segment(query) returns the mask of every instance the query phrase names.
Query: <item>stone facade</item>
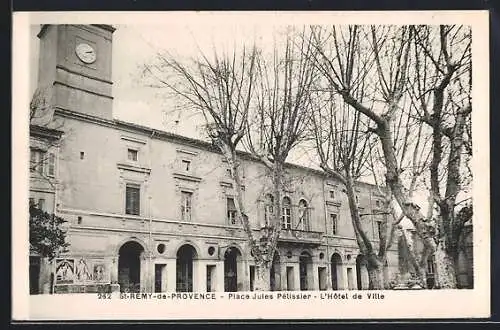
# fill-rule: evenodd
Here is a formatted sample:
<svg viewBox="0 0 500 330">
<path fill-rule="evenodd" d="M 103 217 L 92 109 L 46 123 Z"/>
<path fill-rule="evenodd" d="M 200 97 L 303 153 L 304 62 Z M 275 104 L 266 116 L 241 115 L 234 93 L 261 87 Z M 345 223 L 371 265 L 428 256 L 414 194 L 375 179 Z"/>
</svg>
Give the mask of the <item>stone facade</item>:
<svg viewBox="0 0 500 330">
<path fill-rule="evenodd" d="M 53 192 L 55 212 L 69 222 L 68 238 L 70 251 L 53 262 L 55 292 L 96 291 L 100 285 L 110 285 L 114 289 L 137 291 L 252 291 L 255 266 L 241 225 L 231 223 L 231 200 L 235 195 L 223 156 L 209 143 L 113 119 L 111 88 L 111 48 L 113 27 L 100 25 L 58 25 L 43 27 L 39 35 L 41 41 L 39 83 L 43 86 L 53 86 L 53 111 L 49 126 L 63 127 L 64 134 L 57 152 L 57 183 Z M 271 276 L 273 290 L 368 289 L 368 276 L 354 237 L 347 200 L 338 183 L 325 177 L 320 171 L 289 164 L 286 169 L 290 183 L 283 193 L 290 201 L 290 228 L 282 230 Z M 241 153 L 245 205 L 254 232 L 260 230 L 266 211 L 266 196 L 271 190 L 270 178 L 264 166 L 245 153 Z M 382 199 L 375 186 L 359 183 L 357 191 L 365 228 L 377 246 L 378 241 L 377 212 L 381 212 Z M 80 43 L 90 44 L 97 53 L 96 61 L 86 65 L 76 57 L 74 48 Z M 397 244 L 392 244 L 384 273 L 387 279 L 394 278 L 398 270 Z M 307 226 L 298 222 L 299 208 L 305 204 L 308 216 Z"/>
</svg>

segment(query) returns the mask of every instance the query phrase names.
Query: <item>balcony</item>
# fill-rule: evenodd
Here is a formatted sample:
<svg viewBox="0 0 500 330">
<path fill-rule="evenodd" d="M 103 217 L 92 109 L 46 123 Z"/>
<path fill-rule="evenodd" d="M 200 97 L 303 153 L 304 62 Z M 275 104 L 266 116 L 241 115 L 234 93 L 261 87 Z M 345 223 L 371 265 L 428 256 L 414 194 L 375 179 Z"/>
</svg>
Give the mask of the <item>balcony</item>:
<svg viewBox="0 0 500 330">
<path fill-rule="evenodd" d="M 282 229 L 278 240 L 279 242 L 289 244 L 301 244 L 316 245 L 320 245 L 322 240 L 322 232 L 291 229 Z"/>
</svg>

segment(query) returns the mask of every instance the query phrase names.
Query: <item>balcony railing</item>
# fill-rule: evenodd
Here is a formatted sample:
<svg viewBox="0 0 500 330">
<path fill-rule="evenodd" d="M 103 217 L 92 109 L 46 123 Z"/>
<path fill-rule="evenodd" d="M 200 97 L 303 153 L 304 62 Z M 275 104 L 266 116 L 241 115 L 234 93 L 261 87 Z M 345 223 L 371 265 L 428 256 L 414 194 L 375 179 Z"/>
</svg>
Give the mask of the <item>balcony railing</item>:
<svg viewBox="0 0 500 330">
<path fill-rule="evenodd" d="M 322 232 L 308 230 L 286 229 L 282 229 L 278 240 L 282 242 L 297 243 L 320 244 L 322 239 Z"/>
</svg>

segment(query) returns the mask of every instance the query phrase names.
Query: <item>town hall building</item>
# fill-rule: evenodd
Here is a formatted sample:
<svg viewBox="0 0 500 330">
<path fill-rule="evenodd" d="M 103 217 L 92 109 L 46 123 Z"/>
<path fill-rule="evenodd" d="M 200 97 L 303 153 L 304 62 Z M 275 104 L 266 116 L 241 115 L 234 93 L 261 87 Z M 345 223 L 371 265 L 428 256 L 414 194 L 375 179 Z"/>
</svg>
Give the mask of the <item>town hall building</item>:
<svg viewBox="0 0 500 330">
<path fill-rule="evenodd" d="M 103 287 L 129 292 L 175 292 L 250 291 L 254 289 L 255 267 L 243 228 L 235 219 L 235 192 L 223 157 L 212 144 L 206 142 L 116 119 L 113 115 L 112 45 L 115 28 L 109 25 L 42 25 L 40 32 L 39 86 L 49 86 L 52 91 L 51 107 L 43 117 L 47 121 L 30 126 L 31 162 L 46 158 L 45 166 L 34 166 L 31 172 L 30 198 L 42 208 L 68 221 L 67 240 L 70 244 L 69 250 L 49 263 L 32 264 L 29 269 L 40 270 L 40 277 L 31 277 L 33 292 L 94 292 Z M 286 169 L 292 185 L 283 192 L 282 228 L 270 276 L 273 290 L 325 290 L 368 289 L 368 281 L 365 258 L 359 252 L 352 226 L 347 198 L 338 182 L 325 177 L 321 171 L 291 164 Z M 253 230 L 257 233 L 268 212 L 272 189 L 264 166 L 242 151 L 240 155 L 242 163 L 243 198 Z M 359 204 L 363 209 L 363 225 L 376 244 L 384 215 L 383 198 L 375 186 L 359 182 L 356 189 Z M 389 250 L 384 272 L 385 280 L 394 279 L 398 271 L 397 243 Z"/>
</svg>

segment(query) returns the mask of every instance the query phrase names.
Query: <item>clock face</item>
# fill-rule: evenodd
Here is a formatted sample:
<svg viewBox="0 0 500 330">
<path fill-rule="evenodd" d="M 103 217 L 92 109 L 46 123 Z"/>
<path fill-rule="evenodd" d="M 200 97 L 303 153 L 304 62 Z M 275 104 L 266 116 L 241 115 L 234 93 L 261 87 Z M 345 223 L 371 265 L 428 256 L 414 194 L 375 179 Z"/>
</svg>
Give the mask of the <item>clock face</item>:
<svg viewBox="0 0 500 330">
<path fill-rule="evenodd" d="M 79 59 L 85 63 L 89 64 L 95 62 L 96 58 L 96 52 L 94 48 L 88 44 L 84 43 L 82 43 L 77 45 L 75 51 Z"/>
</svg>

